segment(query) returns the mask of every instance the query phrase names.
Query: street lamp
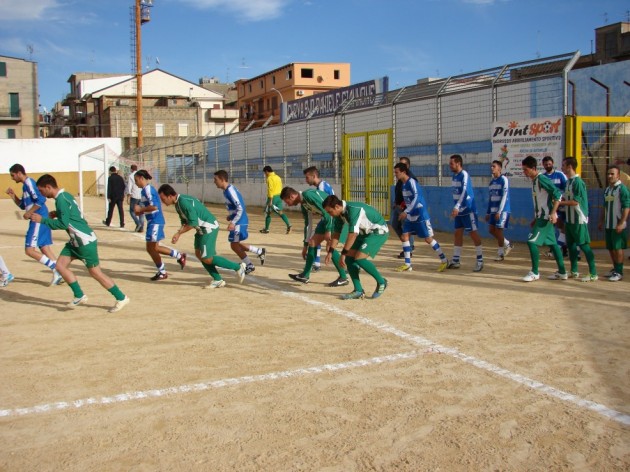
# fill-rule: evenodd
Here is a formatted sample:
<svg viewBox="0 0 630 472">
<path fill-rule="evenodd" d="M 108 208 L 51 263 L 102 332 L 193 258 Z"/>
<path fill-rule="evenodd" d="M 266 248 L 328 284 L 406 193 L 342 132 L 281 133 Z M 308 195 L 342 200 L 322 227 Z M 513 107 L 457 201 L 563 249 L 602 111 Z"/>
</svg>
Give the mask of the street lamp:
<svg viewBox="0 0 630 472">
<path fill-rule="evenodd" d="M 275 91 L 280 97 L 281 102 L 280 102 L 281 104 L 284 103 L 283 97 L 280 91 L 274 87 L 269 90 L 271 90 Z"/>
</svg>

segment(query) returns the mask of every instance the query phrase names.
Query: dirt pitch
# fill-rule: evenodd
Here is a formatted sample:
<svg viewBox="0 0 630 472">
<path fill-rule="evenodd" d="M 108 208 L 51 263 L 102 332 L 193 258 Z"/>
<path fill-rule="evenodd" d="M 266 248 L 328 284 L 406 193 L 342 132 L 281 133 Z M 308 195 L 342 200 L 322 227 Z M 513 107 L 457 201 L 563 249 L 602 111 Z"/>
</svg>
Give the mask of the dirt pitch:
<svg viewBox="0 0 630 472">
<path fill-rule="evenodd" d="M 2 384 L 0 391 L 0 471 L 293 471 L 298 470 L 351 471 L 630 470 L 630 300 L 627 279 L 619 283 L 540 280 L 528 285 L 519 280 L 530 269 L 526 245 L 520 243 L 504 263 L 492 262 L 495 246 L 486 240 L 486 267 L 482 273 L 471 273 L 474 251 L 467 239 L 461 270 L 436 273 L 437 260 L 427 245 L 417 245 L 413 273 L 395 273 L 400 244 L 392 238 L 375 261 L 391 285 L 379 300 L 342 301 L 338 297 L 349 288 L 328 289 L 323 284 L 336 278 L 334 268 L 324 268 L 303 287 L 286 276 L 302 268 L 300 216 L 292 212 L 295 233 L 285 236 L 281 220 L 274 218 L 270 235 L 258 234 L 263 219 L 259 208 L 251 209 L 250 243 L 268 248 L 268 260 L 239 286 L 231 272 L 224 275 L 229 286 L 218 290 L 201 290 L 210 279 L 194 259 L 182 272 L 173 259 L 165 259 L 170 275 L 166 282 L 149 282 L 154 272 L 141 235 L 102 226 L 102 200 L 86 199 L 86 214 L 98 235 L 102 267 L 133 300 L 123 312 L 107 314 L 114 299 L 91 279 L 79 261 L 72 264 L 90 301 L 73 311 L 65 308 L 72 295 L 67 286 L 47 287 L 51 273 L 22 254 L 26 222 L 17 220 L 13 203 L 0 200 L 0 251 L 17 279 L 0 292 L 0 345 Z M 167 241 L 179 225 L 175 213 L 167 209 Z M 218 252 L 233 259 L 224 229 L 219 237 Z M 192 252 L 192 236 L 189 232 L 178 243 L 179 250 Z M 452 235 L 436 235 L 449 256 L 452 251 Z M 607 254 L 597 253 L 601 274 L 610 268 Z M 66 240 L 65 232 L 54 232 L 57 254 Z M 554 271 L 552 261 L 541 264 L 542 278 Z M 225 210 L 218 205 L 211 210 L 224 222 Z M 364 275 L 366 290 L 371 293 L 375 282 Z"/>
</svg>

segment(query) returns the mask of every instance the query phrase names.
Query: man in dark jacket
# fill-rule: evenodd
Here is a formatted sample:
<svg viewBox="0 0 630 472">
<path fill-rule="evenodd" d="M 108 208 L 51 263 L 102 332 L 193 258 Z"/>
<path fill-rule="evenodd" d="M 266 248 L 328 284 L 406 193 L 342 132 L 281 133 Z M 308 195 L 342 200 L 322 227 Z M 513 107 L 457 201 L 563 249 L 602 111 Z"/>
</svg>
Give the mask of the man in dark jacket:
<svg viewBox="0 0 630 472">
<path fill-rule="evenodd" d="M 102 223 L 109 227 L 112 220 L 114 208 L 116 205 L 118 208 L 120 223 L 120 227 L 124 228 L 124 217 L 123 204 L 126 186 L 124 179 L 117 173 L 117 169 L 113 165 L 109 169 L 110 174 L 107 185 L 108 212 L 107 218 Z"/>
</svg>

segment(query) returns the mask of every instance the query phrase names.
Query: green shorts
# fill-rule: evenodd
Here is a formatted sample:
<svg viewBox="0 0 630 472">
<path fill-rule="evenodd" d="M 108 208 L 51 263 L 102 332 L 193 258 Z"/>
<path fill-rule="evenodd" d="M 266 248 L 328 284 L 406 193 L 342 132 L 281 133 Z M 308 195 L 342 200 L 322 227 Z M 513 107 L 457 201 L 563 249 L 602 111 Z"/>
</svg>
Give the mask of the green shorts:
<svg viewBox="0 0 630 472">
<path fill-rule="evenodd" d="M 611 250 L 625 250 L 627 246 L 627 230 L 622 231 L 621 233 L 617 233 L 616 229 L 605 229 L 605 237 L 606 249 Z"/>
<path fill-rule="evenodd" d="M 266 214 L 270 214 L 272 211 L 276 213 L 282 212 L 283 208 L 283 202 L 280 197 L 280 195 L 276 195 L 271 198 L 271 202 L 270 205 L 266 206 L 265 211 Z"/>
<path fill-rule="evenodd" d="M 371 233 L 366 235 L 359 235 L 356 239 L 351 249 L 364 253 L 373 258 L 376 256 L 380 249 L 385 243 L 388 239 L 389 233 L 380 234 L 376 233 Z"/>
<path fill-rule="evenodd" d="M 60 255 L 69 257 L 72 259 L 78 259 L 82 261 L 88 269 L 96 267 L 100 264 L 98 256 L 97 243 L 93 242 L 83 246 L 76 247 L 68 242 L 61 251 Z"/>
<path fill-rule="evenodd" d="M 566 243 L 568 247 L 574 244 L 579 246 L 585 244 L 589 244 L 591 241 L 590 236 L 588 230 L 588 226 L 585 224 L 578 224 L 566 223 L 565 226 Z"/>
<path fill-rule="evenodd" d="M 535 222 L 531 232 L 528 237 L 528 243 L 532 243 L 538 246 L 549 245 L 556 245 L 557 243 L 555 232 L 555 227 L 550 220 L 538 218 Z"/>
<path fill-rule="evenodd" d="M 195 234 L 194 241 L 194 248 L 200 251 L 201 258 L 207 258 L 212 257 L 216 255 L 216 243 L 218 235 L 218 229 L 209 233 L 203 234 Z"/>
</svg>

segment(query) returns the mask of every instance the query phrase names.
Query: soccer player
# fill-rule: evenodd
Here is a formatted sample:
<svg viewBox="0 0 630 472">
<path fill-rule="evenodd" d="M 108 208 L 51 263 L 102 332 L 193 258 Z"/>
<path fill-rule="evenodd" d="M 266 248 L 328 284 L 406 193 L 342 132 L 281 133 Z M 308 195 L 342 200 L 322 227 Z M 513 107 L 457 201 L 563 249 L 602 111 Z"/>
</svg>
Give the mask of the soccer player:
<svg viewBox="0 0 630 472">
<path fill-rule="evenodd" d="M 289 274 L 289 277 L 304 284 L 309 283 L 310 275 L 316 255 L 316 248 L 321 247 L 322 241 L 327 241 L 332 260 L 339 274 L 338 278 L 326 286 L 331 287 L 337 287 L 344 286 L 349 284 L 347 273 L 340 263 L 340 257 L 334 246 L 330 246 L 331 242 L 331 234 L 333 227 L 333 221 L 330 215 L 324 210 L 323 203 L 329 195 L 322 191 L 315 189 L 309 189 L 301 193 L 290 187 L 284 187 L 281 193 L 281 199 L 289 206 L 300 204 L 305 223 L 304 234 L 304 243 L 302 255 L 306 262 L 302 272 L 298 274 Z M 345 234 L 342 230 L 339 239 L 345 243 Z"/>
<path fill-rule="evenodd" d="M 249 252 L 257 255 L 262 265 L 264 265 L 266 257 L 266 249 L 243 243 L 248 237 L 248 217 L 244 200 L 238 189 L 228 181 L 228 173 L 224 170 L 219 170 L 214 173 L 214 182 L 217 187 L 222 190 L 225 198 L 225 202 L 228 212 L 227 221 L 229 222 L 227 230 L 229 231 L 228 240 L 232 249 L 246 265 L 245 273 L 249 274 L 255 270 L 255 266 L 246 254 Z"/>
<path fill-rule="evenodd" d="M 141 199 L 140 204 L 135 207 L 134 211 L 137 216 L 145 215 L 147 223 L 145 240 L 146 242 L 146 249 L 156 266 L 157 270 L 156 274 L 150 279 L 153 281 L 160 281 L 165 280 L 169 277 L 162 261 L 161 255 L 167 255 L 176 259 L 182 270 L 186 266 L 187 255 L 176 250 L 160 245 L 160 242 L 165 238 L 164 231 L 165 219 L 162 210 L 160 199 L 157 190 L 149 184 L 152 177 L 147 171 L 142 169 L 137 171 L 134 176 L 136 184 L 141 190 Z"/>
<path fill-rule="evenodd" d="M 613 268 L 606 276 L 612 283 L 623 279 L 624 254 L 627 244 L 627 222 L 630 212 L 630 191 L 622 183 L 620 179 L 620 170 L 618 166 L 613 165 L 608 168 L 607 174 L 608 186 L 605 191 L 604 196 L 604 211 L 598 226 L 600 230 L 604 229 L 606 245 L 613 263 Z"/>
<path fill-rule="evenodd" d="M 399 238 L 402 236 L 402 220 L 399 219 L 400 214 L 404 209 L 404 200 L 402 192 L 402 182 L 397 180 L 394 189 L 394 203 L 393 201 L 389 224 L 395 232 Z M 404 156 L 399 158 L 399 163 L 404 163 L 407 167 L 407 173 L 411 179 L 418 180 L 411 170 L 411 166 L 409 158 Z M 409 257 L 413 257 L 414 245 L 414 238 L 411 234 L 409 239 L 411 252 Z M 404 251 L 403 251 L 397 256 L 400 260 L 405 258 Z"/>
<path fill-rule="evenodd" d="M 315 187 L 316 189 L 324 192 L 328 195 L 334 195 L 335 193 L 333 187 L 327 182 L 320 177 L 320 173 L 316 166 L 311 166 L 303 171 L 304 177 L 307 184 Z M 316 252 L 312 270 L 316 272 L 321 269 L 321 245 L 316 246 Z"/>
<path fill-rule="evenodd" d="M 46 197 L 55 199 L 55 211 L 44 217 L 38 213 L 31 214 L 31 220 L 45 225 L 53 230 L 65 230 L 71 239 L 65 245 L 57 262 L 57 269 L 72 290 L 75 298 L 66 306 L 73 308 L 85 303 L 88 299 L 79 284 L 75 275 L 69 267 L 72 261 L 78 259 L 84 263 L 90 275 L 116 299 L 115 305 L 107 311 L 111 313 L 117 312 L 130 303 L 130 299 L 121 291 L 111 278 L 104 274 L 101 269 L 98 256 L 97 237 L 86 221 L 76 201 L 72 195 L 59 188 L 55 178 L 51 175 L 45 174 L 38 179 L 37 186 L 42 194 Z"/>
<path fill-rule="evenodd" d="M 11 273 L 1 255 L 0 257 L 0 288 L 6 287 L 10 282 L 14 280 L 14 276 Z"/>
<path fill-rule="evenodd" d="M 343 295 L 341 299 L 362 299 L 366 296 L 360 280 L 359 273 L 361 268 L 376 280 L 377 286 L 371 298 L 377 298 L 381 296 L 387 287 L 387 281 L 379 272 L 373 262 L 369 261 L 368 257 L 374 258 L 387 240 L 389 235 L 388 225 L 381 214 L 374 208 L 364 203 L 343 201 L 336 196 L 332 195 L 326 198 L 323 203 L 323 208 L 333 219 L 333 231 L 326 258 L 326 264 L 332 259 L 334 249 L 339 241 L 343 226 L 347 223 L 349 228 L 347 239 L 342 249 L 339 263 L 341 267 L 347 267 L 354 288 L 351 293 Z"/>
<path fill-rule="evenodd" d="M 504 230 L 508 228 L 511 210 L 510 207 L 509 184 L 507 176 L 502 175 L 502 163 L 498 160 L 494 160 L 491 165 L 491 169 L 492 179 L 489 185 L 489 196 L 487 212 L 485 219 L 489 226 L 489 232 L 497 239 L 498 251 L 495 261 L 503 261 L 512 249 L 514 245 L 504 237 Z"/>
<path fill-rule="evenodd" d="M 262 169 L 266 178 L 267 194 L 267 199 L 265 207 L 265 212 L 266 216 L 264 229 L 259 230 L 262 233 L 269 233 L 269 229 L 271 221 L 271 214 L 272 212 L 278 215 L 284 222 L 286 226 L 286 234 L 291 233 L 291 225 L 288 218 L 282 211 L 282 202 L 280 198 L 280 194 L 282 189 L 282 180 L 273 170 L 271 166 L 267 165 Z"/>
<path fill-rule="evenodd" d="M 552 251 L 559 270 L 547 278 L 554 280 L 567 280 L 568 276 L 564 264 L 562 253 L 556 241 L 554 224 L 557 220 L 557 210 L 562 196 L 559 190 L 548 177 L 538 172 L 536 159 L 532 156 L 527 156 L 522 162 L 522 168 L 524 175 L 532 181 L 532 191 L 535 217 L 531 224 L 532 228 L 527 244 L 529 249 L 532 265 L 532 269 L 522 280 L 526 282 L 531 282 L 539 279 L 539 261 L 540 255 L 538 247 L 544 245 L 548 245 Z"/>
<path fill-rule="evenodd" d="M 9 187 L 6 192 L 20 209 L 25 210 L 23 218 L 30 221 L 25 239 L 25 254 L 44 265 L 52 271 L 52 279 L 49 286 L 57 285 L 63 282 L 63 278 L 56 269 L 57 258 L 52 249 L 52 234 L 50 228 L 34 221 L 30 218 L 35 213 L 40 215 L 44 218 L 48 216 L 48 209 L 46 205 L 46 197 L 42 195 L 38 189 L 34 180 L 27 176 L 25 169 L 21 164 L 14 164 L 9 170 L 11 179 L 15 182 L 22 184 L 22 198 L 18 198 L 13 189 Z"/>
<path fill-rule="evenodd" d="M 438 256 L 440 260 L 440 264 L 438 268 L 438 272 L 443 272 L 448 265 L 448 261 L 439 244 L 433 237 L 433 232 L 427 208 L 422 189 L 418 182 L 410 177 L 408 173 L 408 168 L 406 164 L 400 162 L 394 166 L 395 176 L 402 184 L 402 192 L 405 205 L 404 210 L 400 212 L 399 220 L 402 222 L 402 232 L 400 238 L 405 258 L 405 264 L 395 270 L 399 272 L 408 271 L 412 271 L 411 258 L 410 234 L 414 234 L 424 238 L 425 242 L 431 246 Z"/>
<path fill-rule="evenodd" d="M 581 282 L 589 282 L 598 280 L 594 254 L 590 246 L 590 236 L 588 230 L 588 197 L 585 183 L 576 172 L 577 166 L 577 160 L 572 157 L 566 157 L 562 163 L 562 170 L 568 178 L 565 191 L 564 198 L 559 204 L 566 207 L 566 218 L 565 231 L 571 267 L 571 277 L 579 279 L 578 266 L 578 255 L 580 248 L 585 255 L 589 269 L 589 274 L 583 278 Z"/>
<path fill-rule="evenodd" d="M 550 156 L 545 156 L 542 160 L 542 164 L 546 175 L 560 191 L 563 194 L 566 188 L 567 176 L 560 171 L 555 169 L 553 158 Z M 566 216 L 564 207 L 560 206 L 558 210 L 558 221 L 556 225 L 557 229 L 557 242 L 562 250 L 563 256 L 567 256 L 567 250 L 566 237 L 564 229 Z M 547 257 L 553 257 L 552 253 L 548 251 Z"/>
<path fill-rule="evenodd" d="M 463 158 L 460 154 L 455 154 L 450 157 L 449 164 L 450 168 L 453 173 L 452 182 L 453 197 L 455 204 L 451 214 L 454 219 L 454 250 L 453 257 L 448 266 L 449 269 L 458 269 L 460 266 L 460 260 L 463 243 L 463 239 L 464 231 L 468 232 L 476 248 L 476 264 L 472 271 L 477 272 L 482 271 L 484 266 L 482 242 L 478 232 L 477 217 L 477 212 L 473 187 L 468 173 L 463 168 Z"/>
<path fill-rule="evenodd" d="M 138 169 L 136 164 L 130 165 L 131 172 L 128 177 L 125 191 L 127 198 L 127 202 L 129 205 L 129 211 L 133 220 L 136 225 L 134 231 L 140 233 L 144 231 L 144 216 L 137 216 L 135 213 L 135 206 L 140 204 L 141 198 L 141 190 L 135 182 L 135 175 Z"/>
<path fill-rule="evenodd" d="M 246 266 L 245 262 L 235 263 L 216 254 L 216 242 L 219 230 L 219 224 L 214 215 L 207 209 L 203 203 L 196 198 L 188 195 L 178 194 L 169 184 L 164 184 L 157 190 L 161 200 L 166 206 L 174 205 L 181 222 L 181 227 L 171 239 L 172 243 L 176 244 L 182 234 L 195 229 L 194 245 L 195 254 L 212 278 L 212 282 L 204 287 L 208 289 L 223 288 L 226 284 L 216 267 L 226 268 L 235 272 L 241 284 L 245 280 Z"/>
</svg>

